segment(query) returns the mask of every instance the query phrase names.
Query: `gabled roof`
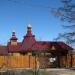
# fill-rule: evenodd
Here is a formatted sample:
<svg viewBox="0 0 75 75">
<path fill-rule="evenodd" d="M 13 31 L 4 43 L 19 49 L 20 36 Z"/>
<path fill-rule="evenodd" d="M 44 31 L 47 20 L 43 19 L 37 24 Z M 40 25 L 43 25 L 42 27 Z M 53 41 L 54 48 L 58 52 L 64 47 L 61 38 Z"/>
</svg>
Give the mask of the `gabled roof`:
<svg viewBox="0 0 75 75">
<path fill-rule="evenodd" d="M 38 41 L 34 43 L 32 47 L 32 51 L 41 51 L 50 50 L 50 42 Z"/>
<path fill-rule="evenodd" d="M 73 48 L 63 42 L 59 42 L 56 44 L 62 48 L 62 49 L 67 50 L 73 50 Z"/>
<path fill-rule="evenodd" d="M 32 33 L 31 28 L 30 26 L 26 28 L 28 29 L 27 32 L 26 36 L 24 36 L 24 38 L 22 42 L 18 42 L 16 41 L 17 43 L 17 45 L 11 45 L 11 42 L 10 44 L 11 40 L 7 45 L 8 46 L 0 46 L 0 55 L 3 55 L 4 53 L 4 55 L 8 53 L 9 52 L 15 52 L 13 53 L 17 52 L 21 52 L 34 51 L 48 51 L 57 50 L 55 51 L 60 50 L 73 50 L 73 48 L 72 48 L 66 44 L 62 42 L 55 42 L 51 41 L 53 42 L 49 41 L 37 41 L 36 42 L 35 37 Z M 14 40 L 17 40 L 15 33 L 16 32 L 13 32 L 12 37 L 13 41 Z"/>
<path fill-rule="evenodd" d="M 15 52 L 13 53 L 17 52 L 21 52 L 34 51 L 51 51 L 52 50 L 52 46 L 54 46 L 57 51 L 58 49 L 65 50 L 73 50 L 73 48 L 72 48 L 66 44 L 62 42 L 56 42 L 42 41 L 38 41 L 34 42 L 34 43 L 30 45 L 26 42 L 24 44 L 26 45 L 23 49 L 22 44 L 24 43 L 18 42 L 17 45 L 12 45 L 11 46 L 10 41 L 7 46 L 0 46 L 0 55 L 7 55 L 9 51 L 10 52 Z M 27 47 L 27 45 L 28 45 L 28 46 Z"/>
<path fill-rule="evenodd" d="M 72 48 L 66 44 L 62 42 L 56 42 L 44 41 L 38 41 L 36 42 L 29 48 L 25 50 L 39 51 L 51 51 L 53 46 L 54 48 L 55 46 L 55 50 L 61 49 L 62 50 L 73 50 L 73 48 Z"/>
<path fill-rule="evenodd" d="M 11 45 L 9 41 L 8 48 L 8 52 L 20 52 L 21 50 L 21 43 L 19 42 L 18 41 L 17 45 Z"/>
<path fill-rule="evenodd" d="M 38 41 L 34 42 L 34 43 L 30 45 L 26 42 L 27 43 L 23 43 L 26 45 L 23 49 L 22 44 L 24 44 L 20 42 L 16 45 L 10 45 L 9 43 L 8 48 L 8 52 L 21 52 L 34 51 L 51 51 L 53 46 L 55 47 L 55 50 L 72 50 L 74 49 L 62 42 L 57 42 L 43 41 Z M 28 46 L 27 47 L 27 45 L 28 45 Z"/>
</svg>

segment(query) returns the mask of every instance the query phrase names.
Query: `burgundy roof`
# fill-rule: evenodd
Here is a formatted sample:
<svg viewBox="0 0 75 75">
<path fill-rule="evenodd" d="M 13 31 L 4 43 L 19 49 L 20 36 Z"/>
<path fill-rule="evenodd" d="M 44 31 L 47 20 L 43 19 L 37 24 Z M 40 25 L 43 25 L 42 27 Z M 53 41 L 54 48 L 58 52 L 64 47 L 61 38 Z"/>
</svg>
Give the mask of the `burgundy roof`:
<svg viewBox="0 0 75 75">
<path fill-rule="evenodd" d="M 62 46 L 60 47 L 63 48 L 65 50 L 73 50 L 73 48 L 63 42 L 58 42 L 58 46 Z"/>
<path fill-rule="evenodd" d="M 13 37 L 9 40 L 17 40 L 17 38 L 15 37 Z"/>
<path fill-rule="evenodd" d="M 21 50 L 21 43 L 19 43 L 21 42 L 17 43 L 17 45 L 11 45 L 9 41 L 8 48 L 8 52 L 20 52 Z"/>
<path fill-rule="evenodd" d="M 54 46 L 57 51 L 59 48 L 60 50 L 74 50 L 72 48 L 66 44 L 62 42 L 38 41 L 35 40 L 35 36 L 34 35 L 32 35 L 31 28 L 28 28 L 26 36 L 25 35 L 23 41 L 22 42 L 18 42 L 17 45 L 11 45 L 11 43 L 10 43 L 11 41 L 7 44 L 7 46 L 0 46 L 0 56 L 1 54 L 7 54 L 8 52 L 26 52 L 26 51 L 51 51 L 52 50 L 52 46 Z M 14 41 L 14 38 L 16 38 L 15 32 L 13 32 L 12 37 Z M 16 39 L 17 40 L 17 39 Z M 16 42 L 17 42 L 17 41 Z"/>
<path fill-rule="evenodd" d="M 37 41 L 32 44 L 31 45 L 26 42 L 27 43 L 24 43 L 26 45 L 23 49 L 22 45 L 23 43 L 19 43 L 15 46 L 13 45 L 9 45 L 8 48 L 8 52 L 21 52 L 34 51 L 51 51 L 53 45 L 57 51 L 58 49 L 65 50 L 73 50 L 71 47 L 62 42 L 51 42 L 41 41 Z M 27 45 L 28 45 L 28 46 L 27 47 Z"/>
<path fill-rule="evenodd" d="M 44 50 L 42 51 L 47 50 L 51 49 L 50 48 L 50 42 L 38 41 L 37 42 L 36 41 L 32 47 L 32 50 L 35 51 L 35 50 L 37 51 L 41 50 L 40 51 Z"/>
<path fill-rule="evenodd" d="M 51 42 L 47 41 L 49 42 L 43 41 L 38 41 L 35 43 L 34 44 L 31 48 L 31 49 L 28 50 L 35 50 L 33 51 L 37 50 L 38 52 L 38 50 L 43 51 L 51 51 L 52 50 L 52 46 L 54 46 L 57 51 L 58 49 L 65 50 L 73 50 L 73 48 L 72 48 L 66 44 L 62 42 Z"/>
</svg>

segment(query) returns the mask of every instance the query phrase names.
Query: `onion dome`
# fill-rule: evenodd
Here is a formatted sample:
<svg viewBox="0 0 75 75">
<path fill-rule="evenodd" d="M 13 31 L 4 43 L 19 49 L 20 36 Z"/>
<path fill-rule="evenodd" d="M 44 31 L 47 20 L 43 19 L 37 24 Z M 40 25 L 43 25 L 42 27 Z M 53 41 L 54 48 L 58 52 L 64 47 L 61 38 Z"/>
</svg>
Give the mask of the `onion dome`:
<svg viewBox="0 0 75 75">
<path fill-rule="evenodd" d="M 32 33 L 32 28 L 31 24 L 28 24 L 27 28 L 27 32 L 26 36 L 33 36 Z"/>
<path fill-rule="evenodd" d="M 17 40 L 17 38 L 14 30 L 12 33 L 12 36 L 10 40 Z"/>
<path fill-rule="evenodd" d="M 31 29 L 32 28 L 31 24 L 27 24 L 29 25 L 26 27 Z"/>
</svg>

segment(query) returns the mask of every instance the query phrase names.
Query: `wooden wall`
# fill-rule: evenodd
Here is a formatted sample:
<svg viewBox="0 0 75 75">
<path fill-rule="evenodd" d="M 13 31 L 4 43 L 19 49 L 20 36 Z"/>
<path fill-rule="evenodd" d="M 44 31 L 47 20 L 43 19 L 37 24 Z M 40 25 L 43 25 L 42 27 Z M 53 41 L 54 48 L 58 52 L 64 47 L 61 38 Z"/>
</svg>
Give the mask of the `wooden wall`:
<svg viewBox="0 0 75 75">
<path fill-rule="evenodd" d="M 25 55 L 24 56 L 20 55 L 21 56 L 0 56 L 0 68 L 4 68 L 3 67 L 11 69 L 18 68 L 31 68 L 35 69 L 37 65 L 36 60 L 37 62 L 37 58 L 35 56 L 31 56 Z"/>
<path fill-rule="evenodd" d="M 0 56 L 0 69 L 5 68 L 13 69 L 16 68 L 30 68 L 34 69 L 38 66 L 42 64 L 42 62 L 41 64 L 42 60 L 39 64 L 38 59 L 40 58 L 30 55 L 17 55 L 11 56 L 13 55 L 9 56 L 11 55 L 7 56 Z M 62 56 L 60 60 L 60 66 L 63 67 L 70 67 L 71 58 L 68 54 L 67 56 L 67 60 L 65 57 L 66 56 Z M 73 54 L 72 57 L 72 65 L 74 68 L 75 64 L 75 54 Z M 47 63 L 50 63 L 46 61 L 46 65 L 47 67 Z M 40 60 L 39 59 L 39 61 L 40 61 Z M 37 65 L 37 63 L 38 63 L 38 64 Z"/>
</svg>

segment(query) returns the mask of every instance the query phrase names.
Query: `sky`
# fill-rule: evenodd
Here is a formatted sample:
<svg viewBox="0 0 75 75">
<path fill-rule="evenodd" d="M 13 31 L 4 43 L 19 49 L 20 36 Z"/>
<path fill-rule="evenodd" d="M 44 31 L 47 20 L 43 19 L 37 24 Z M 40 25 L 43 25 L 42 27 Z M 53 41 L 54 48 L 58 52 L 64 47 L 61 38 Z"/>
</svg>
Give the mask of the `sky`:
<svg viewBox="0 0 75 75">
<path fill-rule="evenodd" d="M 50 12 L 50 8 L 56 8 L 63 5 L 61 4 L 60 0 L 0 0 L 0 44 L 6 44 L 9 40 L 10 42 L 11 34 L 12 36 L 12 31 L 15 30 L 17 38 L 19 39 L 17 40 L 21 42 L 27 31 L 27 26 L 29 22 L 30 22 L 30 23 L 32 26 L 32 31 L 35 36 L 36 40 L 53 41 L 53 39 L 57 37 L 59 33 L 64 32 L 64 30 L 61 25 L 62 25 L 62 22 L 57 18 Z"/>
</svg>

